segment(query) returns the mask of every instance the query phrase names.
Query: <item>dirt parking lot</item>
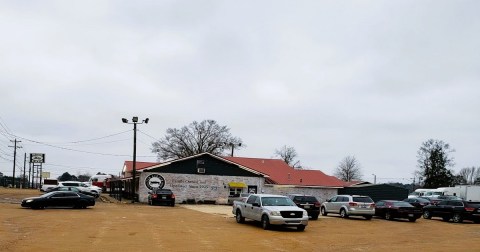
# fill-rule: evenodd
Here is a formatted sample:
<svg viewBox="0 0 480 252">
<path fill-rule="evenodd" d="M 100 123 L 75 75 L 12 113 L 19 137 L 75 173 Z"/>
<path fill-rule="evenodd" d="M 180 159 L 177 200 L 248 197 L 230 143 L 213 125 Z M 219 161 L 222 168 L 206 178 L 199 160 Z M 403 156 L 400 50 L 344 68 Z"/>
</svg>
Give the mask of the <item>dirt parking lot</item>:
<svg viewBox="0 0 480 252">
<path fill-rule="evenodd" d="M 229 206 L 191 205 L 179 205 L 175 207 L 153 206 L 117 202 L 111 203 L 98 199 L 96 205 L 87 209 L 56 209 L 34 210 L 21 208 L 19 203 L 22 198 L 41 194 L 38 191 L 0 188 L 0 251 L 157 251 L 161 250 L 166 251 L 480 251 L 480 224 L 466 223 L 460 224 L 446 223 L 438 219 L 428 220 L 420 219 L 414 223 L 406 221 L 388 221 L 374 218 L 370 222 L 361 218 L 343 219 L 336 217 L 322 217 L 315 221 L 311 221 L 304 232 L 299 232 L 294 229 L 281 228 L 265 231 L 256 223 L 236 224 Z"/>
</svg>

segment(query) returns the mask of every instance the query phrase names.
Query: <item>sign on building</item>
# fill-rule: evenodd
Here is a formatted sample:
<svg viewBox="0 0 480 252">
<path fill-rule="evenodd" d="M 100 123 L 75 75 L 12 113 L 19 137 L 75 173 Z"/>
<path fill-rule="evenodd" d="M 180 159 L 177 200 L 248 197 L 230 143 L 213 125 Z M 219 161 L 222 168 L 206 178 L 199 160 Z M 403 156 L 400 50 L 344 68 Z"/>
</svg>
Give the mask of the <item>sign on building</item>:
<svg viewBox="0 0 480 252">
<path fill-rule="evenodd" d="M 45 163 L 45 154 L 41 153 L 30 153 L 30 163 Z"/>
</svg>

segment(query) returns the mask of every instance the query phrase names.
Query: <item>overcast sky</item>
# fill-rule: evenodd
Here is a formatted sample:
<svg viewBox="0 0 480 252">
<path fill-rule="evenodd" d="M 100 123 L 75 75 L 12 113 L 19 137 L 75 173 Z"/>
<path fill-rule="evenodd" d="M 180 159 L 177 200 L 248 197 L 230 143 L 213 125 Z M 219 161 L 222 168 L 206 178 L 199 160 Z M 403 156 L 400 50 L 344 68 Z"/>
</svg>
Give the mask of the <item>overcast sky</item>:
<svg viewBox="0 0 480 252">
<path fill-rule="evenodd" d="M 246 147 L 235 152 L 235 156 L 269 158 L 283 145 L 294 147 L 303 166 L 332 175 L 341 160 L 348 155 L 354 155 L 362 166 L 363 180 L 372 181 L 375 173 L 378 182 L 396 181 L 409 184 L 417 167 L 417 152 L 423 142 L 431 138 L 442 140 L 454 147 L 455 172 L 464 167 L 480 166 L 480 1 L 177 1 L 176 1 L 1 1 L 0 8 L 0 171 L 11 177 L 13 166 L 13 138 L 20 139 L 16 165 L 23 167 L 23 153 L 46 153 L 45 171 L 50 171 L 55 178 L 65 172 L 76 174 L 103 172 L 119 174 L 125 160 L 132 160 L 133 144 L 133 125 L 122 124 L 121 118 L 150 118 L 149 124 L 138 125 L 137 161 L 156 161 L 155 155 L 150 151 L 151 143 L 165 135 L 167 128 L 179 128 L 196 120 L 212 119 L 229 127 L 232 135 L 241 138 Z"/>
</svg>

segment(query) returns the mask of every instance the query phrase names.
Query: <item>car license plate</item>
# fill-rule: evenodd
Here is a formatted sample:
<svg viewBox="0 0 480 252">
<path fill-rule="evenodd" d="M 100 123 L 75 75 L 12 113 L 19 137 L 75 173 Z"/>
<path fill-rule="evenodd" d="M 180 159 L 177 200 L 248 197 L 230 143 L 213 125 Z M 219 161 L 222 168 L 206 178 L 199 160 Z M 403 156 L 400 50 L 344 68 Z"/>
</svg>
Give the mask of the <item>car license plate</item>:
<svg viewBox="0 0 480 252">
<path fill-rule="evenodd" d="M 367 205 L 360 205 L 360 208 L 367 208 Z"/>
<path fill-rule="evenodd" d="M 408 214 L 409 217 L 414 217 L 414 214 Z"/>
<path fill-rule="evenodd" d="M 310 205 L 305 205 L 304 207 L 305 209 L 309 209 L 310 207 Z"/>
<path fill-rule="evenodd" d="M 166 199 L 167 197 L 166 196 L 162 196 L 162 199 Z"/>
</svg>

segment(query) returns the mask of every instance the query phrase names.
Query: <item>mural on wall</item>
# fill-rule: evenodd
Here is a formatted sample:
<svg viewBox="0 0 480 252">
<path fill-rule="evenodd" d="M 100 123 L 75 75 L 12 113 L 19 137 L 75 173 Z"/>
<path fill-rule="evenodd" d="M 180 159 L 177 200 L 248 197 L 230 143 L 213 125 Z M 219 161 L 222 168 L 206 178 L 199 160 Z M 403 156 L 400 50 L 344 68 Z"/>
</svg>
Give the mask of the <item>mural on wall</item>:
<svg viewBox="0 0 480 252">
<path fill-rule="evenodd" d="M 165 183 L 165 179 L 159 174 L 149 174 L 145 179 L 145 186 L 150 190 L 158 189 L 162 189 L 164 187 Z"/>
</svg>

